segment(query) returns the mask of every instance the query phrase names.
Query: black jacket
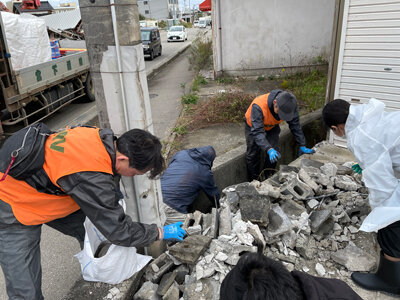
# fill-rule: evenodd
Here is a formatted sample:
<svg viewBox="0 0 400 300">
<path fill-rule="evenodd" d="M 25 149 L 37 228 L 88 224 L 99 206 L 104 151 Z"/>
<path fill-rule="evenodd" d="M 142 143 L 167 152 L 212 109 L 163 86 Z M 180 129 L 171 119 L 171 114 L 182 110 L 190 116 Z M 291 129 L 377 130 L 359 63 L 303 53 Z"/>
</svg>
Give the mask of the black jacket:
<svg viewBox="0 0 400 300">
<path fill-rule="evenodd" d="M 115 177 L 119 177 L 115 172 L 115 158 L 114 137 L 113 132 L 109 129 L 101 129 L 99 132 L 100 137 L 112 161 L 114 176 L 109 174 L 98 172 L 81 172 L 62 177 L 57 182 L 64 192 L 73 198 L 84 213 L 100 231 L 111 243 L 127 247 L 130 246 L 140 247 L 147 246 L 158 239 L 158 227 L 154 224 L 149 225 L 136 222 L 133 222 L 129 216 L 125 214 L 122 208 L 118 203 L 120 194 L 115 182 Z M 18 223 L 11 210 L 9 205 L 0 200 L 0 226 L 7 224 Z"/>
<path fill-rule="evenodd" d="M 264 118 L 262 110 L 257 104 L 253 104 L 251 112 L 251 132 L 254 138 L 256 143 L 261 149 L 265 150 L 269 150 L 271 146 L 266 137 L 264 127 Z M 300 124 L 298 110 L 296 106 L 295 117 L 290 121 L 287 122 L 289 127 L 297 142 L 301 146 L 305 146 L 306 142 L 302 129 Z M 276 97 L 283 90 L 271 90 L 269 97 L 268 98 L 268 106 L 273 116 L 276 120 L 280 120 L 279 116 L 274 112 L 273 105 L 273 101 Z"/>
</svg>

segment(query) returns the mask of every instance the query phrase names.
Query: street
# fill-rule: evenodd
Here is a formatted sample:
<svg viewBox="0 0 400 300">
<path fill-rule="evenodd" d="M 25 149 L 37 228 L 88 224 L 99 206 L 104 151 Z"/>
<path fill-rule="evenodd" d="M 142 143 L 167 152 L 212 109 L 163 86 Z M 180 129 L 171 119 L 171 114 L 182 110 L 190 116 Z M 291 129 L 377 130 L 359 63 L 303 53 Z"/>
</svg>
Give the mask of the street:
<svg viewBox="0 0 400 300">
<path fill-rule="evenodd" d="M 173 62 L 158 70 L 184 49 L 190 42 L 194 40 L 198 32 L 206 33 L 204 29 L 188 29 L 188 41 L 170 43 L 166 42 L 166 32 L 161 32 L 163 54 L 152 61 L 146 59 L 145 64 L 147 73 L 150 78 L 148 84 L 153 116 L 154 133 L 163 140 L 169 129 L 172 126 L 180 112 L 180 97 L 183 92 L 181 85 L 189 87 L 194 75 L 194 71 L 188 71 L 189 66 L 186 52 L 176 58 Z M 41 243 L 43 280 L 42 287 L 45 299 L 61 299 L 66 295 L 77 279 L 81 278 L 81 272 L 79 263 L 73 256 L 80 251 L 78 243 L 72 238 L 64 235 L 47 226 L 43 226 Z M 54 130 L 68 126 L 80 124 L 85 124 L 88 120 L 92 120 L 97 114 L 95 103 L 76 103 L 68 106 L 53 115 L 46 120 L 47 125 Z M 0 271 L 0 300 L 7 300 L 3 275 Z"/>
</svg>

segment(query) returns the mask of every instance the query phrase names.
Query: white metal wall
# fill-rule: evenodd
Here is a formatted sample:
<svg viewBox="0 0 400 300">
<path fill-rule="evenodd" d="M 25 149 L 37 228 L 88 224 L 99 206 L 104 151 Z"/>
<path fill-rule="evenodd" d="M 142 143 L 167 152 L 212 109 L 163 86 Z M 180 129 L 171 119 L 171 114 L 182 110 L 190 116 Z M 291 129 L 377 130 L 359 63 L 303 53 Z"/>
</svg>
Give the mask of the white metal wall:
<svg viewBox="0 0 400 300">
<path fill-rule="evenodd" d="M 336 78 L 335 97 L 355 103 L 364 103 L 373 97 L 386 103 L 387 111 L 394 110 L 400 110 L 400 0 L 346 0 L 345 3 L 337 74 Z M 343 140 L 335 138 L 335 143 L 343 146 Z"/>
</svg>

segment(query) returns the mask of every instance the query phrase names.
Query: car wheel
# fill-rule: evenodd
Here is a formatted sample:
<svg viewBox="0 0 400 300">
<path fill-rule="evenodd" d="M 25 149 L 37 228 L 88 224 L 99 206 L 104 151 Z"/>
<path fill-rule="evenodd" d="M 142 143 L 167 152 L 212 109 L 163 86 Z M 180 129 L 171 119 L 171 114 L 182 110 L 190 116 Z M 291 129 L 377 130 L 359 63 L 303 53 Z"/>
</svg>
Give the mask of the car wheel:
<svg viewBox="0 0 400 300">
<path fill-rule="evenodd" d="M 163 55 L 162 54 L 162 47 L 160 45 L 159 52 L 159 56 Z"/>
<path fill-rule="evenodd" d="M 153 60 L 154 58 L 154 52 L 153 49 L 150 53 L 150 58 L 148 59 Z"/>
</svg>

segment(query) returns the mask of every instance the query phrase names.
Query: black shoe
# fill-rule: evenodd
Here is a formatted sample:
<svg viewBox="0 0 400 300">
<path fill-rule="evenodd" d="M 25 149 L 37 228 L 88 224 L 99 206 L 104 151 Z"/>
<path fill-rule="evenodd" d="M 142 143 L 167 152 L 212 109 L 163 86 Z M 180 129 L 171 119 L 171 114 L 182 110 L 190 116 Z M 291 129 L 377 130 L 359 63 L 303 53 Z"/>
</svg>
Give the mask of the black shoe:
<svg viewBox="0 0 400 300">
<path fill-rule="evenodd" d="M 380 261 L 378 269 L 376 273 L 362 273 L 356 272 L 352 273 L 351 277 L 354 282 L 361 287 L 365 289 L 375 291 L 379 291 L 400 297 L 400 262 L 394 262 L 386 259 L 381 252 Z"/>
</svg>

